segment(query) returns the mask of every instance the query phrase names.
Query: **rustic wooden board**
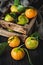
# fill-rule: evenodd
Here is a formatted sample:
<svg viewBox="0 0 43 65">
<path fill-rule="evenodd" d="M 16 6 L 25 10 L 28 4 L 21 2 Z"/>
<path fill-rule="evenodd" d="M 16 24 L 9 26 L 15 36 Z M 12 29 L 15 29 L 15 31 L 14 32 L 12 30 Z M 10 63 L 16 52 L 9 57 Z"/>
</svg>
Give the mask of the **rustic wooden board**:
<svg viewBox="0 0 43 65">
<path fill-rule="evenodd" d="M 10 29 L 17 32 L 25 34 L 27 34 L 33 26 L 35 22 L 36 18 L 37 17 L 34 18 L 30 21 L 31 22 L 23 26 L 15 24 L 16 23 L 7 22 L 3 20 L 0 20 L 0 25 L 5 28 Z"/>
<path fill-rule="evenodd" d="M 8 37 L 16 35 L 20 37 L 22 40 L 23 41 L 26 39 L 27 35 L 24 35 L 13 32 L 15 33 L 12 32 L 9 32 L 1 28 L 0 31 L 0 35 L 3 36 Z"/>
</svg>

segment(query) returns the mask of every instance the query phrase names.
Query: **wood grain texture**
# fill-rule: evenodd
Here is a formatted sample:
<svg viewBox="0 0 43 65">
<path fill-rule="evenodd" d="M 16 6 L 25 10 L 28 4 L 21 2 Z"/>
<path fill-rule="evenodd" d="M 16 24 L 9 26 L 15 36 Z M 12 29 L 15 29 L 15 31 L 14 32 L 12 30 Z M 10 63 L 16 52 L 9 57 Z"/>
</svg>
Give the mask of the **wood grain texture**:
<svg viewBox="0 0 43 65">
<path fill-rule="evenodd" d="M 35 22 L 36 18 L 37 17 L 34 18 L 30 21 L 31 22 L 23 26 L 13 23 L 4 21 L 5 20 L 0 20 L 0 25 L 5 28 L 15 31 L 20 33 L 25 34 L 29 33 L 30 30 L 33 26 Z"/>
<path fill-rule="evenodd" d="M 1 23 L 2 27 L 12 30 L 18 32 L 25 34 L 26 34 L 26 30 L 23 28 L 23 26 L 18 25 L 14 23 L 3 21 L 5 20 L 0 20 L 0 25 Z"/>
<path fill-rule="evenodd" d="M 20 37 L 23 42 L 24 42 L 25 38 L 26 40 L 27 35 L 20 34 L 13 32 L 9 32 L 3 29 L 0 29 L 0 35 L 3 36 L 7 37 L 14 36 L 16 35 Z"/>
</svg>

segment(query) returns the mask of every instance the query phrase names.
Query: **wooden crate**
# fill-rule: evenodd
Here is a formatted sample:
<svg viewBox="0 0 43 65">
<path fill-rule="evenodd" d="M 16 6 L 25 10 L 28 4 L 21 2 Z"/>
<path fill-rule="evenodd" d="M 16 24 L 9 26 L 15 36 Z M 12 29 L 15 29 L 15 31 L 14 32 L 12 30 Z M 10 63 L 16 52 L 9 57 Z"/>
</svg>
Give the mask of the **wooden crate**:
<svg viewBox="0 0 43 65">
<path fill-rule="evenodd" d="M 23 41 L 24 41 L 27 36 L 32 32 L 32 29 L 36 19 L 36 17 L 32 19 L 31 19 L 29 23 L 23 26 L 19 25 L 15 23 L 7 22 L 1 19 L 0 20 L 0 28 L 1 26 L 0 31 L 0 35 L 7 37 L 9 37 L 15 35 L 19 36 Z M 9 31 L 5 29 L 9 29 L 14 31 L 13 32 L 9 32 Z M 10 9 L 8 7 L 8 10 L 1 16 L 5 16 L 3 15 L 7 13 L 6 12 Z M 31 31 L 31 32 L 30 33 L 30 31 Z"/>
</svg>

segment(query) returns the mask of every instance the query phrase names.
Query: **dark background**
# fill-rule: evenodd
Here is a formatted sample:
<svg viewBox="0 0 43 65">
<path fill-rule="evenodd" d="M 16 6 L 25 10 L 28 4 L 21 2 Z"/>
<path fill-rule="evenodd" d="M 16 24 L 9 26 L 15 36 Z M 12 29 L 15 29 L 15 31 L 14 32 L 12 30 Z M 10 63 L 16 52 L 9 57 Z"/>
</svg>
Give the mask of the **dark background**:
<svg viewBox="0 0 43 65">
<path fill-rule="evenodd" d="M 24 59 L 20 61 L 16 61 L 11 58 L 10 54 L 11 48 L 7 47 L 5 51 L 0 57 L 0 65 L 30 65 L 28 61 L 27 55 L 25 55 Z M 29 50 L 29 52 L 31 59 L 33 63 L 33 65 L 43 65 L 43 40 L 40 40 L 39 43 L 39 45 L 37 49 L 33 50 Z M 39 1 L 35 2 L 36 1 L 30 2 L 30 0 L 28 1 L 31 3 L 29 4 L 37 8 L 38 10 L 41 6 L 42 4 L 43 6 L 43 0 L 37 0 Z M 7 38 L 0 36 L 0 42 L 8 41 L 7 40 Z M 11 1 L 11 2 L 12 2 L 13 1 Z M 9 0 L 9 1 L 10 1 L 10 0 Z"/>
</svg>

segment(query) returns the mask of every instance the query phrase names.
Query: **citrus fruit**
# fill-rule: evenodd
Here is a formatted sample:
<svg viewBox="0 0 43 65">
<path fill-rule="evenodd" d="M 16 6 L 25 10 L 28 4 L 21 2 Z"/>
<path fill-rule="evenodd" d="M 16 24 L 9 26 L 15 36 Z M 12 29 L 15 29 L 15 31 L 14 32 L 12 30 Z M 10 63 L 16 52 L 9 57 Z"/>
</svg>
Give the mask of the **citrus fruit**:
<svg viewBox="0 0 43 65">
<path fill-rule="evenodd" d="M 32 8 L 28 9 L 25 11 L 25 13 L 26 17 L 29 18 L 35 18 L 33 17 L 37 16 L 37 10 Z"/>
<path fill-rule="evenodd" d="M 12 5 L 10 9 L 12 13 L 13 12 L 18 12 L 18 10 L 16 6 L 14 5 Z"/>
<path fill-rule="evenodd" d="M 10 38 L 9 36 L 8 43 L 10 47 L 16 47 L 20 45 L 20 40 L 18 36 L 11 36 Z"/>
<path fill-rule="evenodd" d="M 30 21 L 28 19 L 24 14 L 23 12 L 18 18 L 18 20 L 17 24 L 24 25 L 28 23 Z"/>
<path fill-rule="evenodd" d="M 29 37 L 25 40 L 25 44 L 26 48 L 30 49 L 34 49 L 38 47 L 38 41 L 33 37 Z"/>
<path fill-rule="evenodd" d="M 8 14 L 6 15 L 4 20 L 10 22 L 14 20 L 14 18 L 12 17 Z"/>
<path fill-rule="evenodd" d="M 23 59 L 23 58 L 25 54 L 24 50 L 22 49 L 24 48 L 20 48 L 16 47 L 17 48 L 13 48 L 11 52 L 11 57 L 15 60 L 19 60 Z"/>
</svg>

